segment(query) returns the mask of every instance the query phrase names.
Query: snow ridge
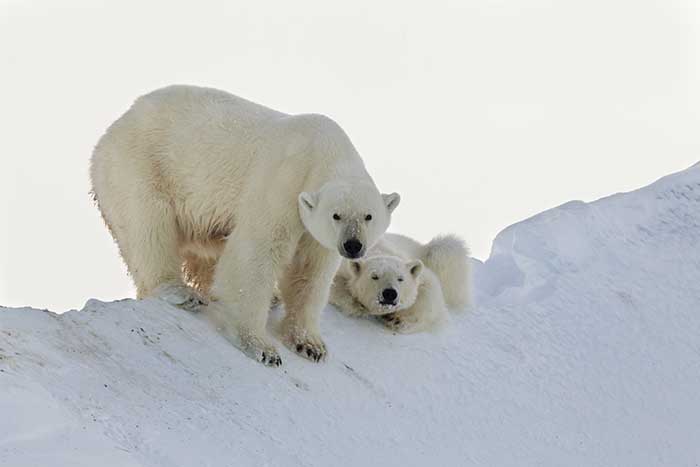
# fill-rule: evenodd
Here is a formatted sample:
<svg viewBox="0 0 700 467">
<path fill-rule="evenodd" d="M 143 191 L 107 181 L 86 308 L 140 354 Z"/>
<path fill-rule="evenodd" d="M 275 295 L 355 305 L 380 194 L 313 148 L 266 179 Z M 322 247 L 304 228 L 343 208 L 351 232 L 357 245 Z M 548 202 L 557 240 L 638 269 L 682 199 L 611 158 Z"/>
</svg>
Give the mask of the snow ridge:
<svg viewBox="0 0 700 467">
<path fill-rule="evenodd" d="M 328 306 L 322 326 L 331 354 L 326 364 L 312 364 L 283 350 L 284 367 L 274 371 L 245 358 L 202 319 L 155 300 L 89 301 L 82 310 L 59 315 L 29 308 L 0 310 L 0 466 L 105 466 L 388 465 L 694 465 L 700 458 L 697 422 L 700 417 L 700 312 L 700 164 L 631 193 L 613 195 L 592 203 L 570 202 L 507 228 L 497 236 L 489 260 L 475 264 L 476 308 L 469 313 L 454 315 L 451 323 L 438 334 L 392 335 L 371 322 L 346 318 Z M 280 314 L 276 313 L 270 326 L 273 331 Z"/>
</svg>

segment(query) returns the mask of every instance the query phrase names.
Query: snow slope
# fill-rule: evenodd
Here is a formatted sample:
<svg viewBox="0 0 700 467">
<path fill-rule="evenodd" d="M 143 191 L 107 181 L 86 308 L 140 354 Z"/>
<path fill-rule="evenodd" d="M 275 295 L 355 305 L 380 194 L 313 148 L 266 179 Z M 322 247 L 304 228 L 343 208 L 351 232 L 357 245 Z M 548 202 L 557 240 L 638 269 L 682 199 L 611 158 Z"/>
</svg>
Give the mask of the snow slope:
<svg viewBox="0 0 700 467">
<path fill-rule="evenodd" d="M 322 325 L 332 355 L 325 364 L 312 364 L 283 351 L 284 367 L 274 370 L 252 362 L 227 343 L 203 319 L 154 300 L 106 303 L 90 300 L 83 309 L 59 315 L 32 309 L 0 309 L 0 466 L 164 466 L 493 465 L 680 466 L 700 463 L 700 164 L 634 192 L 612 196 L 592 203 L 571 202 L 505 229 L 495 240 L 492 255 L 485 263 L 475 263 L 476 310 L 454 316 L 451 324 L 440 333 L 405 336 L 389 334 L 370 322 L 347 318 L 328 307 Z"/>
</svg>

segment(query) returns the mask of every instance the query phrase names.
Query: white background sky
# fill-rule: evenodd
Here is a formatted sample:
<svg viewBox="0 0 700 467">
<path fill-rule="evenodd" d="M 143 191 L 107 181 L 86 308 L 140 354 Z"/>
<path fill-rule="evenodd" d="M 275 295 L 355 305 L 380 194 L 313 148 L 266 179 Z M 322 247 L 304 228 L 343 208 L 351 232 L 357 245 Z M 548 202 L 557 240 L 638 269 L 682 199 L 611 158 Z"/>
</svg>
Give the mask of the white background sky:
<svg viewBox="0 0 700 467">
<path fill-rule="evenodd" d="M 591 200 L 615 192 L 633 189 L 700 160 L 700 17 L 696 1 L 651 0 L 475 0 L 415 2 L 344 1 L 245 2 L 9 1 L 0 0 L 0 305 L 30 305 L 58 310 L 81 307 L 87 298 L 116 299 L 134 294 L 114 245 L 89 198 L 88 165 L 91 149 L 107 126 L 139 95 L 166 84 L 185 83 L 215 86 L 288 113 L 319 112 L 331 116 L 343 126 L 359 150 L 380 189 L 403 194 L 391 229 L 424 241 L 441 232 L 456 232 L 467 240 L 477 257 L 487 258 L 493 237 L 507 225 L 572 199 Z"/>
</svg>

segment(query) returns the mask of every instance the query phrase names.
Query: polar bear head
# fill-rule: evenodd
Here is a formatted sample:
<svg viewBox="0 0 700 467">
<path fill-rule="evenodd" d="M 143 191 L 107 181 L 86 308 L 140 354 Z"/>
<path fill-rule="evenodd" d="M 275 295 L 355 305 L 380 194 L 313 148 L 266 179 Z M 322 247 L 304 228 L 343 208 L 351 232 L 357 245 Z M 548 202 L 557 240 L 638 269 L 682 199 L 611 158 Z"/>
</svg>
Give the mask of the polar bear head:
<svg viewBox="0 0 700 467">
<path fill-rule="evenodd" d="M 298 198 L 299 213 L 303 224 L 308 232 L 321 244 L 328 249 L 336 250 L 344 257 L 351 259 L 361 258 L 386 230 L 390 224 L 391 214 L 400 202 L 400 196 L 396 193 L 381 195 L 373 184 L 365 182 L 358 183 L 330 182 L 322 186 L 320 190 L 312 193 L 302 192 Z"/>
<path fill-rule="evenodd" d="M 351 293 L 367 310 L 372 315 L 379 315 L 399 311 L 412 306 L 416 301 L 420 277 L 423 270 L 423 264 L 420 260 L 406 261 L 396 257 L 388 256 L 376 256 L 357 262 L 350 262 L 349 267 L 352 276 L 348 282 L 348 286 Z"/>
</svg>

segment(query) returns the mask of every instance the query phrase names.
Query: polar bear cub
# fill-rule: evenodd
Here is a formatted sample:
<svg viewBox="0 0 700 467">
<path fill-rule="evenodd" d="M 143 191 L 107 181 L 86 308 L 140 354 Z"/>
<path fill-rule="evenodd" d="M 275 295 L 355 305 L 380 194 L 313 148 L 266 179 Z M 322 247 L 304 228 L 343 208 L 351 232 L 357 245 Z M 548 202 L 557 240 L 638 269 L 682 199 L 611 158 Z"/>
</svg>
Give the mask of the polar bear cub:
<svg viewBox="0 0 700 467">
<path fill-rule="evenodd" d="M 170 86 L 140 97 L 125 114 L 112 124 L 97 144 L 90 163 L 94 198 L 136 285 L 138 298 L 157 296 L 180 306 L 193 308 L 209 300 L 206 314 L 214 319 L 219 329 L 248 355 L 269 366 L 280 366 L 281 360 L 265 329 L 274 286 L 278 282 L 286 312 L 281 328 L 282 340 L 291 350 L 315 362 L 324 358 L 327 352 L 319 330 L 320 312 L 328 300 L 330 286 L 341 257 L 359 259 L 383 234 L 400 199 L 397 193 L 381 195 L 347 135 L 332 119 L 319 115 L 286 115 L 219 90 L 189 86 Z"/>
<path fill-rule="evenodd" d="M 451 235 L 437 237 L 425 246 L 407 237 L 394 234 L 385 234 L 375 246 L 370 249 L 366 258 L 359 261 L 343 261 L 334 279 L 331 291 L 330 302 L 344 312 L 354 316 L 375 316 L 389 329 L 405 333 L 417 332 L 429 329 L 443 320 L 448 309 L 463 309 L 468 305 L 470 296 L 468 250 L 461 239 Z"/>
</svg>

